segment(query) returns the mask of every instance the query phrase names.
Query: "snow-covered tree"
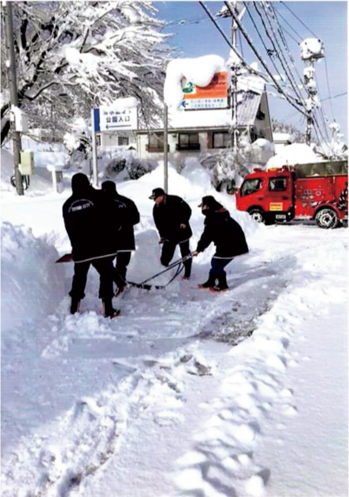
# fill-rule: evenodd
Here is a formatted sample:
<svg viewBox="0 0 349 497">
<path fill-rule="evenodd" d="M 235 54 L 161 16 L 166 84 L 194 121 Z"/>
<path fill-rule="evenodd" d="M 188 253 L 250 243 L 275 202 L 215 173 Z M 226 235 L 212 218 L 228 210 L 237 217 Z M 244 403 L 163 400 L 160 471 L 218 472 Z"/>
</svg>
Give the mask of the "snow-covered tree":
<svg viewBox="0 0 349 497">
<path fill-rule="evenodd" d="M 292 141 L 294 141 L 298 143 L 305 143 L 306 139 L 305 133 L 301 131 L 296 127 L 291 124 L 283 122 L 281 122 L 274 118 L 272 118 L 272 124 L 273 132 L 278 132 L 287 133 L 292 136 Z"/>
<path fill-rule="evenodd" d="M 19 105 L 38 127 L 47 127 L 53 120 L 55 129 L 64 130 L 64 123 L 75 116 L 88 117 L 92 107 L 110 103 L 118 98 L 134 96 L 140 101 L 141 120 L 149 124 L 157 117 L 159 110 L 156 103 L 163 90 L 164 68 L 169 56 L 169 48 L 165 45 L 167 36 L 162 33 L 163 22 L 156 18 L 156 10 L 148 0 L 114 1 L 56 1 L 52 2 L 32 1 L 12 2 L 16 64 Z M 1 51 L 1 68 L 2 90 L 7 90 L 7 59 L 4 24 L 5 12 L 2 6 L 1 15 Z M 9 101 L 2 98 L 1 118 L 6 120 L 2 123 L 2 143 L 8 132 Z"/>
</svg>

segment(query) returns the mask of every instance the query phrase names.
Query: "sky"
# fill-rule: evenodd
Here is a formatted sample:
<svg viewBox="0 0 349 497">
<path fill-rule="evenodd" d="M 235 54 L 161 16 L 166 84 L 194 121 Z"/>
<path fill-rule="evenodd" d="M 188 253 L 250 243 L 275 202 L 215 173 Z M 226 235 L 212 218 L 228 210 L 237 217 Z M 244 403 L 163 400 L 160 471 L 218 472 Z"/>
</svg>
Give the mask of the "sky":
<svg viewBox="0 0 349 497">
<path fill-rule="evenodd" d="M 163 290 L 131 288 L 112 303 L 122 312 L 116 320 L 104 319 L 98 297 L 98 273 L 91 267 L 80 313 L 69 315 L 69 293 L 74 265 L 54 263 L 57 258 L 71 249 L 62 218 L 62 205 L 70 194 L 71 170 L 64 173 L 64 192 L 55 193 L 45 169 L 38 167 L 25 196 L 19 197 L 7 181 L 13 166 L 13 158 L 7 150 L 1 150 L 1 256 L 2 436 L 1 497 L 179 497 L 344 497 L 348 495 L 347 462 L 348 435 L 347 262 L 347 229 L 323 230 L 312 225 L 259 226 L 247 213 L 236 211 L 234 196 L 214 191 L 209 174 L 195 159 L 188 159 L 181 174 L 169 167 L 169 184 L 172 192 L 181 195 L 191 206 L 192 250 L 203 231 L 203 217 L 198 206 L 203 195 L 212 194 L 224 205 L 244 229 L 250 252 L 235 259 L 226 267 L 229 291 L 218 295 L 196 287 L 207 278 L 214 249 L 212 245 L 194 260 L 191 280 L 181 280 L 181 275 Z M 137 249 L 128 268 L 128 280 L 140 282 L 162 270 L 159 259 L 160 247 L 152 216 L 153 202 L 148 198 L 151 191 L 163 183 L 163 165 L 160 161 L 152 172 L 135 181 L 116 179 L 118 191 L 136 202 L 142 218 L 135 228 Z M 153 283 L 167 284 L 175 269 L 158 277 Z"/>
<path fill-rule="evenodd" d="M 324 118 L 330 122 L 334 119 L 339 123 L 346 142 L 348 137 L 347 120 L 347 1 L 318 1 L 296 2 L 274 2 L 283 28 L 287 31 L 286 38 L 297 67 L 298 73 L 302 79 L 304 64 L 300 58 L 299 42 L 304 39 L 317 37 L 324 43 L 326 59 L 315 64 L 319 100 L 323 100 Z M 184 1 L 153 2 L 159 12 L 159 16 L 169 22 L 166 32 L 174 35 L 169 43 L 178 48 L 178 57 L 197 57 L 209 54 L 217 54 L 227 59 L 230 49 L 227 43 L 207 15 L 199 2 Z M 272 115 L 279 120 L 291 123 L 301 130 L 305 129 L 304 117 L 288 104 L 275 97 L 269 97 L 269 103 Z M 256 45 L 261 50 L 261 43 L 247 12 L 241 22 Z M 256 60 L 256 56 L 251 52 L 242 36 L 238 36 L 238 46 L 247 62 L 251 63 Z M 218 23 L 228 38 L 230 38 L 231 19 L 218 19 Z M 204 2 L 212 14 L 217 14 L 224 2 Z M 270 60 L 268 66 L 273 70 Z"/>
</svg>

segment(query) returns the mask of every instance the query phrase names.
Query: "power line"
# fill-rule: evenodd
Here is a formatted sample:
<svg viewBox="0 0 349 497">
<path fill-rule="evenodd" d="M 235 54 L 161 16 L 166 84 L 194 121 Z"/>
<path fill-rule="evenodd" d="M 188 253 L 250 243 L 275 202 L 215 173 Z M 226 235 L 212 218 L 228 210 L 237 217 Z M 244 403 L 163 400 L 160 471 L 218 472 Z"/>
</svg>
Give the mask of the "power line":
<svg viewBox="0 0 349 497">
<path fill-rule="evenodd" d="M 200 16 L 202 17 L 187 19 L 183 19 L 168 21 L 170 22 L 166 23 L 166 27 L 176 25 L 180 25 L 182 26 L 194 24 L 198 24 L 203 21 L 207 21 L 208 20 L 207 17 L 203 16 Z"/>
<path fill-rule="evenodd" d="M 332 97 L 328 97 L 326 98 L 321 100 L 322 102 L 328 100 L 332 98 L 332 99 L 337 98 L 342 96 L 347 95 L 347 92 L 343 92 L 343 93 L 338 94 Z"/>
<path fill-rule="evenodd" d="M 334 113 L 332 101 L 330 86 L 329 80 L 328 69 L 326 57 L 325 58 L 325 70 L 326 74 L 327 86 L 329 96 L 330 104 L 332 115 L 332 119 L 334 119 Z"/>
<path fill-rule="evenodd" d="M 289 24 L 289 23 L 286 19 L 274 6 L 274 9 L 277 13 L 284 21 L 293 31 L 298 37 L 300 40 L 301 42 L 303 39 L 299 34 L 293 27 L 293 26 Z M 299 45 L 298 41 L 294 38 L 288 33 L 291 38 Z"/>
<path fill-rule="evenodd" d="M 320 114 L 325 131 L 326 136 L 329 141 L 330 141 L 330 139 L 328 131 L 328 119 L 324 112 L 324 108 L 325 107 L 321 106 L 320 107 L 318 110 L 319 114 Z M 316 75 L 315 73 L 315 78 L 316 84 L 318 87 L 318 80 Z M 321 101 L 320 94 L 318 91 L 319 99 L 319 101 Z M 331 117 L 334 119 L 334 116 Z"/>
<path fill-rule="evenodd" d="M 303 110 L 296 106 L 296 104 L 290 99 L 291 97 L 287 95 L 277 82 L 274 77 L 270 72 L 268 67 L 262 58 L 253 45 L 253 44 L 248 35 L 242 26 L 237 17 L 232 10 L 228 2 L 224 2 L 228 8 L 237 25 L 241 31 L 247 42 L 250 47 L 253 51 L 271 79 L 274 83 L 275 87 L 279 92 L 279 93 L 283 94 L 287 101 L 294 107 L 298 109 L 298 111 L 306 115 L 306 114 Z"/>
<path fill-rule="evenodd" d="M 313 32 L 296 14 L 282 1 L 280 3 L 285 6 L 298 21 L 311 33 L 314 37 L 318 39 L 318 36 L 315 34 Z"/>
<path fill-rule="evenodd" d="M 266 33 L 272 44 L 280 62 L 283 69 L 290 82 L 294 92 L 297 97 L 301 102 L 302 96 L 297 87 L 297 83 L 295 82 L 294 77 L 286 59 L 281 48 L 277 39 L 271 22 L 267 10 L 262 2 L 262 7 L 266 16 L 272 33 L 276 41 L 277 49 L 267 27 L 264 22 L 264 19 L 257 6 L 257 4 L 254 4 L 256 10 L 261 19 L 263 25 Z M 284 61 L 287 66 L 287 70 L 280 56 L 280 52 L 282 54 Z M 305 106 L 303 100 L 303 108 Z"/>
<path fill-rule="evenodd" d="M 224 38 L 226 42 L 227 42 L 229 46 L 235 53 L 239 58 L 241 60 L 242 64 L 246 66 L 247 65 L 230 41 L 227 37 L 214 18 L 210 12 L 206 7 L 203 2 L 199 1 L 199 3 L 205 11 L 210 18 L 213 23 L 214 23 L 216 27 Z"/>
</svg>

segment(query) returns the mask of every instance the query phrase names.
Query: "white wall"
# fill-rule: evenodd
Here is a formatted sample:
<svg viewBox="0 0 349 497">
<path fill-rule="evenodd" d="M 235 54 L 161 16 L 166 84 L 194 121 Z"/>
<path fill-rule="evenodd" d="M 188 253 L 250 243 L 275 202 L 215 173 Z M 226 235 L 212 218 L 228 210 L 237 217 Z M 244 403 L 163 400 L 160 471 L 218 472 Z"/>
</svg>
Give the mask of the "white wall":
<svg viewBox="0 0 349 497">
<path fill-rule="evenodd" d="M 207 131 L 199 132 L 199 136 L 200 150 L 196 150 L 190 151 L 191 150 L 177 151 L 176 146 L 178 142 L 178 133 L 168 133 L 168 140 L 169 148 L 168 157 L 169 161 L 178 166 L 184 164 L 186 158 L 191 157 L 205 157 L 208 155 L 216 155 L 221 151 L 227 149 L 212 148 L 208 148 L 208 142 Z M 148 135 L 144 134 L 137 136 L 137 147 L 138 155 L 141 159 L 158 161 L 163 159 L 163 151 L 159 152 L 147 152 Z"/>
</svg>

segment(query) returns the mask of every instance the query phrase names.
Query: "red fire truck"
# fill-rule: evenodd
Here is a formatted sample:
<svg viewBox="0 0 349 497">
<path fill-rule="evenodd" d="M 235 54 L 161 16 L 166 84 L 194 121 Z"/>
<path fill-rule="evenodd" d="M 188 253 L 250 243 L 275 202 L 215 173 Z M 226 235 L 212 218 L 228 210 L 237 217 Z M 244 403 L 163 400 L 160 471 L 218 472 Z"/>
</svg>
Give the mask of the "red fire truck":
<svg viewBox="0 0 349 497">
<path fill-rule="evenodd" d="M 292 167 L 286 166 L 275 169 L 264 170 L 257 168 L 251 173 L 246 175 L 242 184 L 236 195 L 236 205 L 238 210 L 247 211 L 256 221 L 270 224 L 293 220 L 315 220 L 318 226 L 326 229 L 335 227 L 345 219 L 347 219 L 348 209 L 348 195 L 347 161 L 336 161 L 342 164 L 336 164 L 337 168 L 329 167 L 329 163 L 321 165 L 313 164 Z M 333 174 L 334 170 L 339 171 Z"/>
</svg>

